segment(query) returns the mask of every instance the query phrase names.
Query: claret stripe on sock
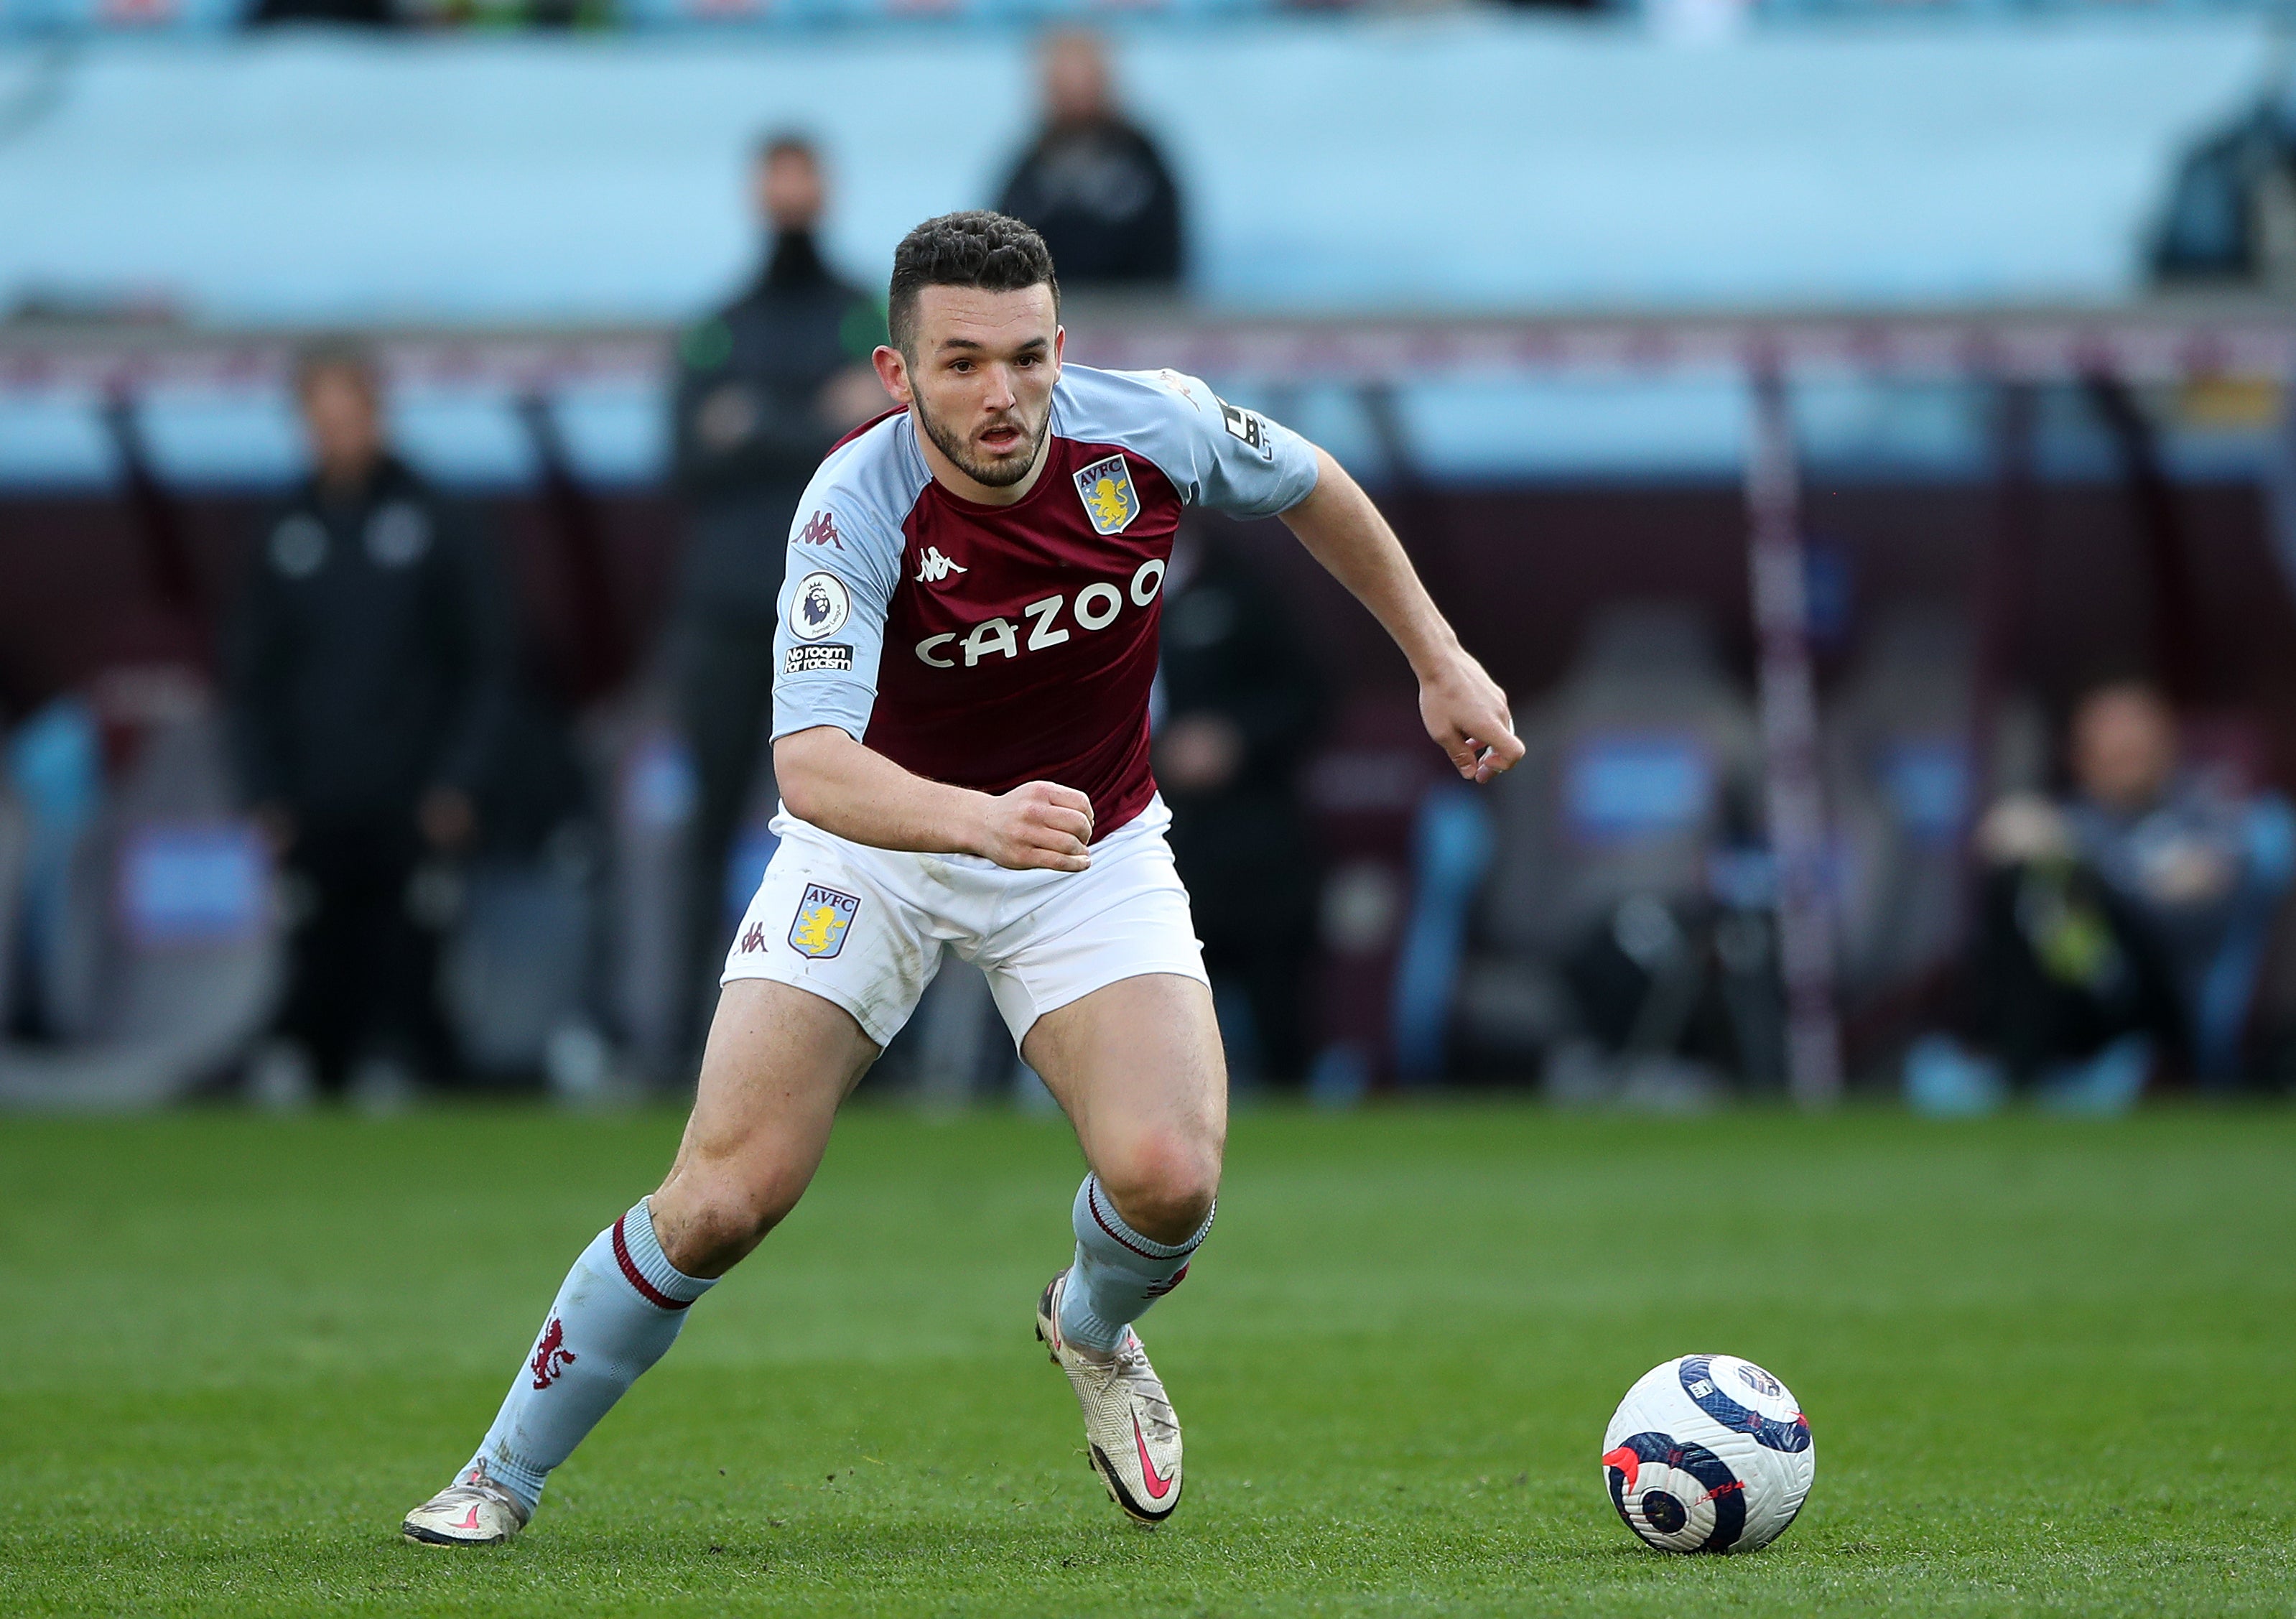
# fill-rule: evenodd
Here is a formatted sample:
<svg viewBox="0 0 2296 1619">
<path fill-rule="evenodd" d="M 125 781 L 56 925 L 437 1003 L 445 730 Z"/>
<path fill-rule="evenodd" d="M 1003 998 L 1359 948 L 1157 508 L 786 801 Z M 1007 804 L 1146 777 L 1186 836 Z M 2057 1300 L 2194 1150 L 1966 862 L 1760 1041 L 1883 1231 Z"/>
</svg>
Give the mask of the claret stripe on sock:
<svg viewBox="0 0 2296 1619">
<path fill-rule="evenodd" d="M 1111 1225 L 1111 1213 L 1103 1213 L 1098 1199 L 1096 1181 L 1086 1184 L 1086 1203 L 1095 1222 L 1109 1237 L 1133 1253 L 1152 1261 L 1165 1262 L 1191 1253 L 1202 1241 L 1211 1223 L 1211 1217 L 1208 1215 L 1204 1224 L 1188 1242 L 1175 1245 L 1158 1245 L 1130 1231 L 1119 1216 Z"/>
<path fill-rule="evenodd" d="M 683 1311 L 690 1307 L 692 1301 L 676 1299 L 665 1294 L 647 1280 L 635 1263 L 629 1252 L 624 1236 L 624 1216 L 616 1220 L 611 1233 L 612 1252 L 623 1275 L 636 1291 L 648 1302 L 665 1311 Z"/>
</svg>

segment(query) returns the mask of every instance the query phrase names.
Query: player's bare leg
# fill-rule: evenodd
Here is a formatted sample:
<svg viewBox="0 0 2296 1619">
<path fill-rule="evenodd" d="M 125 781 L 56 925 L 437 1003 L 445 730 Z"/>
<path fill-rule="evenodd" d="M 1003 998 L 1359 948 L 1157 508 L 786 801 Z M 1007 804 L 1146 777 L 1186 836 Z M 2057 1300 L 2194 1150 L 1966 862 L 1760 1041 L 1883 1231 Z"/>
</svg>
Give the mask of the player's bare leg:
<svg viewBox="0 0 2296 1619">
<path fill-rule="evenodd" d="M 600 1235 L 575 1263 L 479 1451 L 448 1487 L 410 1513 L 401 1530 L 408 1540 L 436 1545 L 499 1544 L 529 1521 L 545 1480 L 635 1380 L 668 1350 L 692 1303 L 752 1249 L 798 1201 L 820 1163 L 837 1107 L 878 1052 L 849 1014 L 826 999 L 775 982 L 746 978 L 726 987 L 709 1037 L 694 1106 L 676 1161 L 662 1186 Z"/>
<path fill-rule="evenodd" d="M 748 1254 L 797 1204 L 818 1167 L 839 1106 L 879 1053 L 849 1014 L 822 997 L 767 979 L 736 979 L 724 987 L 706 1050 L 696 1099 L 673 1168 L 650 1200 L 655 1229 L 666 1256 L 685 1273 L 715 1279 Z"/>
<path fill-rule="evenodd" d="M 1157 974 L 1121 980 L 1037 1020 L 1024 1042 L 1024 1055 L 1069 1114 L 1092 1171 L 1077 1196 L 1077 1262 L 1048 1286 L 1038 1305 L 1037 1332 L 1069 1377 L 1084 1411 L 1091 1463 L 1119 1507 L 1141 1522 L 1160 1523 L 1177 1506 L 1182 1492 L 1182 1434 L 1173 1409 L 1130 1323 L 1180 1280 L 1210 1226 L 1219 1179 L 1226 1122 L 1226 1075 L 1210 994 L 1203 983 L 1177 974 Z"/>
</svg>

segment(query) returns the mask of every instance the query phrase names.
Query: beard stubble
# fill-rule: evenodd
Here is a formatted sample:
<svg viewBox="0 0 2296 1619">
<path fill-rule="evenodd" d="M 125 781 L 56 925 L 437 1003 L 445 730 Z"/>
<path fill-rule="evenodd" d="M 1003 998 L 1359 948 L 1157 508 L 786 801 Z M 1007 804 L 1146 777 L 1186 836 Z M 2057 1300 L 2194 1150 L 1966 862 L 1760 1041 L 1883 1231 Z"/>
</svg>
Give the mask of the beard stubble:
<svg viewBox="0 0 2296 1619">
<path fill-rule="evenodd" d="M 934 444 L 963 473 L 987 488 L 1007 488 L 1024 480 L 1036 464 L 1049 432 L 1049 402 L 1030 441 L 1028 454 L 1000 464 L 985 464 L 973 459 L 969 446 L 951 433 L 926 410 L 920 394 L 912 394 L 911 410 Z"/>
</svg>

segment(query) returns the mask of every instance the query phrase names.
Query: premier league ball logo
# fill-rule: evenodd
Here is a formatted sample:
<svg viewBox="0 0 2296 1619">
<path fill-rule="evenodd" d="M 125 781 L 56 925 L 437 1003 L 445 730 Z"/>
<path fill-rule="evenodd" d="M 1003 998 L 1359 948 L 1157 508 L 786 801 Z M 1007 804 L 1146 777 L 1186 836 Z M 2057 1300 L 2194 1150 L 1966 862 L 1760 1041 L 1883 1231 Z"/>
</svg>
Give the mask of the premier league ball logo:
<svg viewBox="0 0 2296 1619">
<path fill-rule="evenodd" d="M 1800 1509 L 1814 1479 L 1814 1450 L 1808 1423 L 1785 1385 L 1759 1367 L 1734 1357 L 1694 1355 L 1663 1363 L 1637 1382 L 1621 1402 L 1605 1434 L 1602 1464 L 1611 1504 L 1630 1530 L 1653 1548 L 1676 1552 L 1731 1552 L 1758 1549 L 1784 1532 Z"/>
</svg>

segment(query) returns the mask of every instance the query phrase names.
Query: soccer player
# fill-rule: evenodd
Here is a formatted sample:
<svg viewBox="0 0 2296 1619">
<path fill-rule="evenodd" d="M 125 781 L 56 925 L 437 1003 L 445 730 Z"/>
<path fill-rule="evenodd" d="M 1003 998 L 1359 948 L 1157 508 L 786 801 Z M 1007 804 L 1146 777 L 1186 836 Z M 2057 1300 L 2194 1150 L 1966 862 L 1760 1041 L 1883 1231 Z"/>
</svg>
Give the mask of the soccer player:
<svg viewBox="0 0 2296 1619">
<path fill-rule="evenodd" d="M 1328 454 L 1185 375 L 1064 368 L 1054 266 L 1037 234 L 1005 216 L 974 210 L 925 221 L 898 247 L 877 372 L 899 407 L 832 449 L 798 507 L 781 606 L 774 728 L 781 842 L 733 945 L 685 1136 L 666 1179 L 582 1252 L 478 1451 L 449 1486 L 406 1516 L 407 1538 L 441 1545 L 503 1542 L 528 1524 L 549 1474 L 676 1337 L 689 1309 L 794 1207 L 818 1164 L 839 1103 L 913 1011 L 947 944 L 983 968 L 1020 1049 L 1072 1121 L 1090 1171 L 1073 1199 L 1074 1257 L 1037 1301 L 1035 1328 L 1081 1402 L 1091 1464 L 1120 1508 L 1149 1524 L 1168 1517 L 1183 1492 L 1181 1426 L 1131 1324 L 1182 1279 L 1211 1224 L 1226 1133 L 1226 1076 L 1212 1004 L 1147 760 L 1160 587 L 1184 505 L 1280 517 L 1392 634 L 1417 676 L 1423 723 L 1464 778 L 1482 783 L 1521 757 L 1503 693 L 1462 648 L 1370 500 Z"/>
</svg>

